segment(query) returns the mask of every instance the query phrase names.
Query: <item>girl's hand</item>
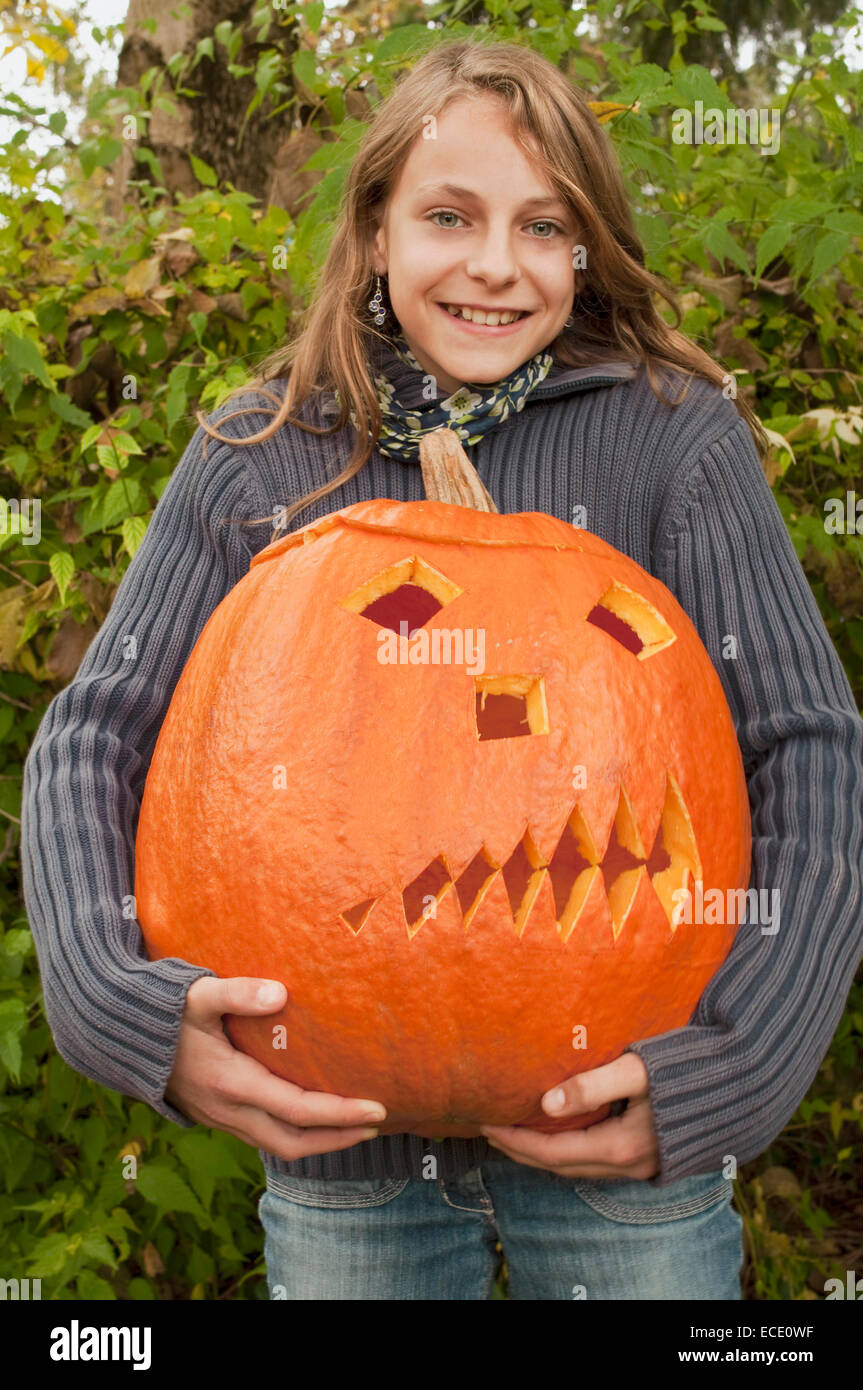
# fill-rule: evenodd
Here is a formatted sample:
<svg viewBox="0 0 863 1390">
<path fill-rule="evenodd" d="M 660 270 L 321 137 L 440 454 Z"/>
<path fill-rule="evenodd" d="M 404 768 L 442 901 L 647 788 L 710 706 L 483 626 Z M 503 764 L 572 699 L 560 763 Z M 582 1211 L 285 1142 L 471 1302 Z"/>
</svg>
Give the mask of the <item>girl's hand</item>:
<svg viewBox="0 0 863 1390">
<path fill-rule="evenodd" d="M 564 1177 L 649 1179 L 657 1175 L 659 1155 L 646 1069 L 638 1055 L 626 1052 L 612 1062 L 570 1078 L 543 1097 L 543 1109 L 555 1119 L 590 1111 L 616 1099 L 628 1098 L 629 1104 L 624 1113 L 581 1130 L 550 1133 L 514 1126 L 486 1126 L 481 1130 L 490 1143 L 520 1163 L 549 1170 Z M 554 1105 L 552 1098 L 563 1096 L 562 1103 Z"/>
<path fill-rule="evenodd" d="M 248 1016 L 270 1014 L 283 1007 L 288 995 L 284 985 L 273 981 L 244 977 L 225 978 L 199 977 L 188 989 L 174 1066 L 164 1097 L 188 1118 L 222 1130 L 286 1160 L 347 1148 L 376 1135 L 378 1129 L 367 1127 L 384 1119 L 386 1112 L 380 1103 L 307 1091 L 270 1073 L 262 1064 L 234 1048 L 222 1028 L 222 1014 L 231 1013 Z"/>
</svg>

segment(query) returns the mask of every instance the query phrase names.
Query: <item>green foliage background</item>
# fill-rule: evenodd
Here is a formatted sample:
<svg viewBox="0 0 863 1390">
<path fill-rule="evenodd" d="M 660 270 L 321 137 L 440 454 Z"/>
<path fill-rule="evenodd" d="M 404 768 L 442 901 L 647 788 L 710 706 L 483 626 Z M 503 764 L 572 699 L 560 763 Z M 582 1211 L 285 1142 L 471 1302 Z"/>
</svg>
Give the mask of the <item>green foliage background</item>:
<svg viewBox="0 0 863 1390">
<path fill-rule="evenodd" d="M 723 28 L 706 3 L 674 9 L 630 0 L 623 15 L 607 2 L 573 13 L 556 0 L 490 0 L 475 26 L 460 23 L 458 2 L 317 55 L 323 5 L 258 6 L 255 19 L 264 48 L 255 71 L 257 101 L 289 102 L 293 83 L 314 97 L 327 139 L 308 164 L 324 174 L 296 219 L 218 182 L 206 163 L 193 162 L 201 188 L 193 198 L 168 197 L 153 152 L 139 145 L 133 195 L 119 218 L 106 215 L 104 196 L 123 145 L 115 132 L 123 114 L 142 122 L 172 97 L 164 73 L 146 73 L 137 89 L 95 86 L 80 136 L 64 136 L 65 116 L 49 115 L 37 98 L 7 97 L 0 110 L 21 120 L 20 133 L 0 153 L 0 246 L 5 273 L 0 291 L 0 474 L 3 496 L 41 499 L 42 539 L 25 546 L 11 519 L 0 539 L 0 977 L 0 1265 L 6 1277 L 42 1277 L 44 1297 L 67 1299 L 266 1298 L 260 1232 L 253 1208 L 262 1180 L 255 1151 L 219 1132 L 185 1131 L 71 1071 L 53 1049 L 18 880 L 21 769 L 30 741 L 50 698 L 75 672 L 194 426 L 193 409 L 217 403 L 269 349 L 284 341 L 324 256 L 344 177 L 363 124 L 345 114 L 345 90 L 363 83 L 372 103 L 389 91 L 399 71 L 444 35 L 488 35 L 530 43 L 569 73 L 590 97 L 629 108 L 609 119 L 652 268 L 677 288 L 685 314 L 682 327 L 724 364 L 775 438 L 767 475 L 857 698 L 863 698 L 863 505 L 859 535 L 825 528 L 825 502 L 863 488 L 862 76 L 836 55 L 836 35 L 814 33 L 781 90 L 761 89 L 757 71 L 716 81 L 706 68 L 684 64 L 681 49 L 699 33 Z M 743 1171 L 736 1191 L 747 1234 L 746 1291 L 749 1297 L 807 1299 L 863 1256 L 860 1141 L 863 1124 L 863 987 L 859 984 L 813 1088 L 777 1144 Z M 750 145 L 677 145 L 671 139 L 672 113 L 699 100 L 707 107 L 760 106 L 781 112 L 781 146 L 773 155 Z M 169 68 L 175 85 L 208 56 L 207 43 L 238 47 L 230 23 Z M 638 36 L 667 30 L 673 52 L 665 68 L 643 61 Z M 281 41 L 285 24 L 300 22 L 304 43 L 290 60 Z M 28 133 L 43 127 L 59 138 L 45 155 L 34 153 Z"/>
</svg>

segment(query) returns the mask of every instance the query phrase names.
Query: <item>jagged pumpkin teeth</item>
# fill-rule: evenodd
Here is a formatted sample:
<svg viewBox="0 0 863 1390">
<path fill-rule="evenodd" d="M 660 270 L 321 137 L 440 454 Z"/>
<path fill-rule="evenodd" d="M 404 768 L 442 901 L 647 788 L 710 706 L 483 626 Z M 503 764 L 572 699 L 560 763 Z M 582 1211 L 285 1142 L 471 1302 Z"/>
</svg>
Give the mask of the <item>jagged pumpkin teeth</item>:
<svg viewBox="0 0 863 1390">
<path fill-rule="evenodd" d="M 427 501 L 375 499 L 341 509 L 284 536 L 254 556 L 249 571 L 210 616 L 178 682 L 153 754 L 140 811 L 135 856 L 136 912 L 152 957 L 176 956 L 228 976 L 281 978 L 289 991 L 285 1009 L 265 1018 L 225 1017 L 230 1039 L 276 1073 L 307 1089 L 380 1100 L 388 1109 L 383 1133 L 474 1136 L 486 1122 L 581 1128 L 606 1112 L 552 1122 L 540 1109 L 540 1095 L 570 1075 L 616 1058 L 631 1041 L 684 1026 L 735 937 L 736 919 L 681 922 L 676 909 L 682 889 L 733 895 L 750 883 L 751 825 L 741 755 L 719 678 L 688 616 L 668 588 L 600 538 L 543 513 L 500 515 L 451 431 L 425 436 L 421 450 Z"/>
</svg>

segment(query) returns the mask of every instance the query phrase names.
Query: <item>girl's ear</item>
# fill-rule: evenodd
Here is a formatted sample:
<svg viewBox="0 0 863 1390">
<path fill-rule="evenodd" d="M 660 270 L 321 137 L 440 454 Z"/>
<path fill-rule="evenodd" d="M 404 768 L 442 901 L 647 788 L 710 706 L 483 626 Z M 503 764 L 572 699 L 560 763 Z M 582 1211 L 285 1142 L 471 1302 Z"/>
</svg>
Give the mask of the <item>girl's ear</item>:
<svg viewBox="0 0 863 1390">
<path fill-rule="evenodd" d="M 386 271 L 386 246 L 383 228 L 378 227 L 373 238 L 372 255 L 372 262 L 374 270 L 376 274 L 383 275 Z"/>
</svg>

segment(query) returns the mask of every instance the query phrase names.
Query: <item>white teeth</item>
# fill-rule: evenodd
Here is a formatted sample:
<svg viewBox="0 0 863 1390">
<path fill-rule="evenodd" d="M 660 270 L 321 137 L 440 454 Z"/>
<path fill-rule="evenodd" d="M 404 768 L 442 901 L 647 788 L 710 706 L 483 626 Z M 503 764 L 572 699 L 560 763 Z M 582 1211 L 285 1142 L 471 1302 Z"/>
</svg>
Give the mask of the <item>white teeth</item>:
<svg viewBox="0 0 863 1390">
<path fill-rule="evenodd" d="M 489 326 L 495 326 L 507 324 L 519 318 L 520 312 L 496 311 L 487 312 L 477 309 L 471 309 L 450 304 L 446 306 L 449 313 L 461 317 L 467 321 Z"/>
</svg>

